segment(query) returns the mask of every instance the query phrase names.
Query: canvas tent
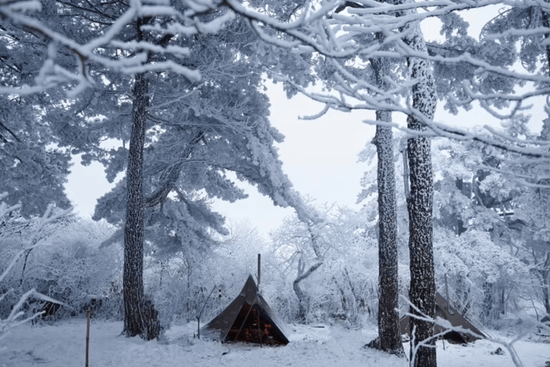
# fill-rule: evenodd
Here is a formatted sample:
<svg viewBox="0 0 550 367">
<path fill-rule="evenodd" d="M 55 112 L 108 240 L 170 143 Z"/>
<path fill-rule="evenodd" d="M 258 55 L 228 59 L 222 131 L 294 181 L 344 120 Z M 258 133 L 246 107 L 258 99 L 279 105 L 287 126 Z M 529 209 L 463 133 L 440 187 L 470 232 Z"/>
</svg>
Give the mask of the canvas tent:
<svg viewBox="0 0 550 367">
<path fill-rule="evenodd" d="M 230 303 L 222 312 L 203 328 L 204 332 L 217 338 L 222 342 L 240 341 L 265 344 L 270 345 L 285 345 L 289 343 L 281 328 L 282 324 L 277 320 L 273 312 L 265 300 L 260 294 L 252 276 L 250 275 L 237 298 Z"/>
<path fill-rule="evenodd" d="M 447 301 L 438 293 L 436 293 L 436 305 L 435 318 L 439 317 L 450 322 L 453 327 L 461 327 L 474 333 L 480 336 L 479 338 L 468 333 L 462 333 L 454 331 L 450 331 L 445 334 L 443 338 L 455 343 L 466 344 L 486 336 L 470 322 L 463 317 L 458 311 L 449 306 Z M 400 330 L 402 335 L 407 333 L 410 337 L 411 330 L 410 329 L 410 316 L 406 316 L 400 319 Z M 435 325 L 434 332 L 437 334 L 444 332 L 446 329 L 438 325 Z"/>
</svg>

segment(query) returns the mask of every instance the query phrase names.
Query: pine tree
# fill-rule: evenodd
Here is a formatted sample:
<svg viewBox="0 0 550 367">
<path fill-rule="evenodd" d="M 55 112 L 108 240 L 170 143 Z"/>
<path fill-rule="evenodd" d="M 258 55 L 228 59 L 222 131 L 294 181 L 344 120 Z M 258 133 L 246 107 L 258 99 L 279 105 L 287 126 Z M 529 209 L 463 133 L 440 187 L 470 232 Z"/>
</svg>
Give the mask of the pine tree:
<svg viewBox="0 0 550 367">
<path fill-rule="evenodd" d="M 378 243 L 379 253 L 379 306 L 378 310 L 379 348 L 384 351 L 399 355 L 404 355 L 400 334 L 398 308 L 399 287 L 397 241 L 397 215 L 395 171 L 392 127 L 376 125 L 376 134 L 372 143 L 376 144 L 378 161 L 377 180 L 378 185 L 379 239 Z M 384 78 L 389 74 L 389 60 L 381 59 L 372 59 L 371 63 L 377 86 L 385 91 L 389 89 L 387 83 Z M 376 111 L 376 120 L 385 123 L 391 122 L 392 111 Z M 382 35 L 378 33 L 377 38 L 382 39 Z"/>
<path fill-rule="evenodd" d="M 410 188 L 410 193 L 407 199 L 407 204 L 409 215 L 409 247 L 411 280 L 409 292 L 409 298 L 412 305 L 410 312 L 414 315 L 431 318 L 435 317 L 435 280 L 433 250 L 433 176 L 431 160 L 431 147 L 430 138 L 425 136 L 418 136 L 407 139 L 407 146 Z M 408 61 L 411 79 L 416 81 L 412 88 L 412 107 L 415 113 L 408 116 L 406 125 L 409 129 L 421 132 L 427 129 L 424 119 L 429 121 L 433 119 L 437 102 L 434 82 L 431 64 L 427 60 L 409 57 Z M 433 367 L 437 365 L 435 343 L 433 337 L 433 323 L 412 317 L 411 322 L 412 337 L 411 358 L 411 366 Z M 418 52 L 427 53 L 427 49 L 422 33 L 418 24 L 411 24 L 412 29 L 406 29 L 410 32 L 405 36 L 404 41 L 411 49 Z M 395 5 L 402 2 L 396 0 Z"/>
<path fill-rule="evenodd" d="M 0 178 L 0 193 L 9 193 L 4 200 L 10 205 L 21 203 L 21 214 L 25 217 L 43 214 L 50 203 L 55 202 L 58 207 L 67 208 L 71 205 L 64 192 L 64 185 L 69 174 L 70 160 L 70 152 L 60 148 L 53 124 L 48 120 L 47 115 L 51 111 L 63 111 L 60 101 L 63 97 L 63 90 L 53 88 L 33 95 L 17 95 L 13 93 L 0 95 Z M 6 22 L 2 24 L 2 32 L 0 36 L 0 89 L 18 88 L 26 84 L 31 85 L 43 73 L 40 69 L 48 54 L 47 47 L 38 36 L 31 31 Z M 55 19 L 48 19 L 47 15 L 41 14 L 51 24 L 55 23 Z M 59 61 L 63 63 L 68 60 L 60 56 Z"/>
</svg>

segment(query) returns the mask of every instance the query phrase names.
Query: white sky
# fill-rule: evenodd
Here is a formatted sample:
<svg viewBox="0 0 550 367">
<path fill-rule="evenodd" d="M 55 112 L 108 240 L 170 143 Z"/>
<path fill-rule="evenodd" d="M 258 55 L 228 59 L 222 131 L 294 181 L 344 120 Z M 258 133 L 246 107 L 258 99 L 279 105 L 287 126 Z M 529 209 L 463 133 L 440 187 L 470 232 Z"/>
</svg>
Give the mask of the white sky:
<svg viewBox="0 0 550 367">
<path fill-rule="evenodd" d="M 318 204 L 335 203 L 340 206 L 359 207 L 355 204 L 357 196 L 361 189 L 360 180 L 367 165 L 357 162 L 359 152 L 371 141 L 374 135 L 374 128 L 361 122 L 365 119 L 375 119 L 372 112 L 358 111 L 346 113 L 332 111 L 318 120 L 299 120 L 300 116 L 313 115 L 321 111 L 323 106 L 300 95 L 288 100 L 280 85 L 270 87 L 268 93 L 271 100 L 271 122 L 286 138 L 284 142 L 278 146 L 284 170 L 299 192 L 314 199 Z M 270 199 L 261 195 L 248 185 L 244 185 L 250 195 L 248 199 L 234 203 L 216 202 L 214 208 L 226 217 L 229 223 L 234 224 L 248 223 L 251 227 L 257 227 L 261 235 L 267 236 L 269 232 L 277 228 L 285 216 L 291 215 L 292 210 L 275 207 Z M 75 205 L 75 210 L 85 217 L 91 217 L 97 199 L 112 187 L 105 179 L 101 164 L 95 163 L 88 167 L 83 167 L 78 163 L 74 164 L 66 189 L 68 196 Z M 435 120 L 462 127 L 477 125 L 495 124 L 495 119 L 486 112 L 477 108 L 465 115 L 455 116 L 444 113 L 440 103 Z M 468 12 L 468 19 L 471 24 L 470 35 L 477 38 L 481 28 L 499 8 L 494 6 L 491 10 Z M 432 40 L 439 35 L 438 20 L 423 23 L 424 34 Z M 540 126 L 541 114 L 533 120 L 535 125 Z M 542 113 L 540 105 L 537 109 Z"/>
<path fill-rule="evenodd" d="M 285 137 L 285 141 L 278 145 L 280 156 L 283 163 L 283 169 L 293 183 L 296 190 L 303 195 L 313 198 L 318 204 L 333 203 L 343 206 L 354 206 L 357 196 L 360 191 L 360 179 L 365 169 L 357 162 L 358 154 L 374 135 L 374 127 L 362 123 L 362 119 L 374 119 L 373 112 L 358 111 L 350 113 L 344 113 L 332 111 L 318 120 L 299 120 L 300 116 L 315 115 L 323 109 L 323 105 L 312 101 L 300 94 L 288 101 L 280 84 L 269 88 L 269 94 L 271 101 L 271 122 Z M 292 214 L 292 210 L 274 207 L 271 200 L 257 193 L 256 189 L 246 190 L 251 195 L 248 199 L 233 204 L 221 202 L 216 204 L 216 208 L 233 222 L 246 222 L 258 228 L 263 235 L 278 227 L 284 217 Z"/>
</svg>

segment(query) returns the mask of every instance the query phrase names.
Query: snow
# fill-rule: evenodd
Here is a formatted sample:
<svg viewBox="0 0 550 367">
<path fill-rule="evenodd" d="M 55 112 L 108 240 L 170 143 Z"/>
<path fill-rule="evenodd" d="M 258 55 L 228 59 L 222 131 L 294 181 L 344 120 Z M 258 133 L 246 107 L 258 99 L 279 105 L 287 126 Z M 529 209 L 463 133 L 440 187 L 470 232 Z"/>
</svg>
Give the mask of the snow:
<svg viewBox="0 0 550 367">
<path fill-rule="evenodd" d="M 290 344 L 280 347 L 262 347 L 249 344 L 223 344 L 213 341 L 192 339 L 197 327 L 195 323 L 169 328 L 161 341 L 145 342 L 138 338 L 128 338 L 121 336 L 122 322 L 92 321 L 90 334 L 89 367 L 162 366 L 239 366 L 243 367 L 272 366 L 328 367 L 343 366 L 375 366 L 379 367 L 408 366 L 408 360 L 361 347 L 376 336 L 375 326 L 359 331 L 324 325 L 288 325 Z M 23 367 L 40 365 L 61 367 L 84 366 L 85 354 L 86 320 L 71 320 L 49 325 L 23 325 L 13 330 L 0 349 L 0 367 Z M 507 351 L 504 355 L 491 354 L 500 346 L 485 339 L 465 346 L 437 342 L 438 367 L 489 366 L 507 367 L 514 365 Z M 517 342 L 516 349 L 524 365 L 530 367 L 544 367 L 546 361 L 550 360 L 550 349 L 548 344 L 525 340 Z"/>
</svg>

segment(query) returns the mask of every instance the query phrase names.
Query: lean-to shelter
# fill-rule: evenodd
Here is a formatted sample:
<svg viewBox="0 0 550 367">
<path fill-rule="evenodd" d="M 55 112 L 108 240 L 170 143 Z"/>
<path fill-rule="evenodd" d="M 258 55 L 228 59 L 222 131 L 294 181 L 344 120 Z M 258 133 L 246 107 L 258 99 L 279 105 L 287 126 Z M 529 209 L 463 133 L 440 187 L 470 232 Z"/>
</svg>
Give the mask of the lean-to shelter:
<svg viewBox="0 0 550 367">
<path fill-rule="evenodd" d="M 214 336 L 222 342 L 230 342 L 237 341 L 255 343 L 270 345 L 287 345 L 289 341 L 282 330 L 282 324 L 277 319 L 274 313 L 260 293 L 253 278 L 250 274 L 247 280 L 239 295 L 217 316 L 203 328 L 204 332 Z"/>
<path fill-rule="evenodd" d="M 461 327 L 474 333 L 480 337 L 477 337 L 469 333 L 454 331 L 449 331 L 443 335 L 443 338 L 453 343 L 464 344 L 472 342 L 486 336 L 481 331 L 465 318 L 456 310 L 451 307 L 442 295 L 437 292 L 436 295 L 436 305 L 435 318 L 440 317 L 441 319 L 449 321 L 453 327 Z M 406 316 L 400 319 L 400 330 L 402 335 L 407 333 L 410 337 L 411 331 L 410 316 Z M 439 325 L 435 325 L 434 330 L 435 334 L 443 333 L 446 329 Z"/>
</svg>

